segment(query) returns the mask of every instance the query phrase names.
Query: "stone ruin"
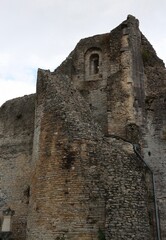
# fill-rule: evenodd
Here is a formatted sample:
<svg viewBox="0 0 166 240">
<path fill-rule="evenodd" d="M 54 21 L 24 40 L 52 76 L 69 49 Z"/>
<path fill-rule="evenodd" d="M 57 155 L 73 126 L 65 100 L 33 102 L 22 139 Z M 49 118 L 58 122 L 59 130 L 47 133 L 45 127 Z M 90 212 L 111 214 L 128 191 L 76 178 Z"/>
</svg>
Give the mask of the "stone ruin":
<svg viewBox="0 0 166 240">
<path fill-rule="evenodd" d="M 2 105 L 0 109 L 0 209 L 1 226 L 3 221 L 3 211 L 10 207 L 15 213 L 12 217 L 12 239 L 19 240 L 133 240 L 166 240 L 166 80 L 166 74 L 164 62 L 158 58 L 152 46 L 139 29 L 139 21 L 129 14 L 127 19 L 109 33 L 98 35 L 81 40 L 66 59 L 54 72 L 38 69 L 37 90 L 35 94 L 11 100 Z"/>
</svg>

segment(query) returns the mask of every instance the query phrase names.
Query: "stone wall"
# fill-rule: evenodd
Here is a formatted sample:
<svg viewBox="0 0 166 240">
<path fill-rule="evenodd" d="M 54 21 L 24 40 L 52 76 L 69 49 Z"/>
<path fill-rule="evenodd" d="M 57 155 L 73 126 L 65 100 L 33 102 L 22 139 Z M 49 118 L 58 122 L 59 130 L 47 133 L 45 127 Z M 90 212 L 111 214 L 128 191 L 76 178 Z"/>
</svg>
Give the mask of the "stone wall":
<svg viewBox="0 0 166 240">
<path fill-rule="evenodd" d="M 150 239 L 155 239 L 155 226 L 153 223 L 154 218 L 153 197 L 151 185 L 146 179 L 151 179 L 151 174 L 142 161 L 140 161 L 134 153 L 131 145 L 120 140 L 110 140 L 105 138 L 98 125 L 94 120 L 89 104 L 87 102 L 73 86 L 69 78 L 59 73 L 57 74 L 40 70 L 38 75 L 37 106 L 40 110 L 40 115 L 36 119 L 40 118 L 40 134 L 37 133 L 38 144 L 34 170 L 32 176 L 31 196 L 29 210 L 27 232 L 27 239 L 32 240 L 39 239 L 66 239 L 73 240 L 84 239 L 88 240 L 93 239 L 98 239 L 98 233 L 103 234 L 106 239 Z"/>
<path fill-rule="evenodd" d="M 12 220 L 12 230 L 14 239 L 25 240 L 26 229 L 27 215 L 30 191 L 29 187 L 30 183 L 31 165 L 32 150 L 33 138 L 33 133 L 34 129 L 33 126 L 34 122 L 35 102 L 35 95 L 31 95 L 9 101 L 2 105 L 0 109 L 0 175 L 0 213 L 10 207 L 12 209 L 16 212 Z"/>
<path fill-rule="evenodd" d="M 97 121 L 103 128 L 105 134 L 109 136 L 119 136 L 133 143 L 137 143 L 141 147 L 145 160 L 149 165 L 154 174 L 156 188 L 155 193 L 157 197 L 157 201 L 159 208 L 161 237 L 165 239 L 165 211 L 166 207 L 165 202 L 165 158 L 166 154 L 165 143 L 165 113 L 166 109 L 165 102 L 165 88 L 166 82 L 165 67 L 162 61 L 157 56 L 152 46 L 142 34 L 139 29 L 139 21 L 130 15 L 128 19 L 108 34 L 104 35 L 98 35 L 81 41 L 76 48 L 62 66 L 62 67 L 70 65 L 70 69 L 79 69 L 79 72 L 69 72 L 74 85 L 81 93 L 89 104 L 94 115 Z M 86 57 L 82 53 L 88 51 L 92 51 L 92 45 L 103 53 L 101 57 L 104 62 L 101 68 L 101 74 L 104 70 L 105 79 L 102 75 L 97 78 L 89 78 L 87 84 L 86 74 L 84 70 L 88 65 Z M 75 59 L 75 53 L 77 56 Z"/>
<path fill-rule="evenodd" d="M 165 110 L 165 87 L 166 81 L 164 64 L 156 55 L 152 47 L 140 32 L 138 20 L 132 16 L 128 16 L 127 20 L 109 33 L 82 39 L 64 62 L 54 72 L 39 70 L 38 73 L 36 97 L 32 95 L 10 101 L 3 105 L 0 110 L 0 159 L 1 173 L 0 206 L 1 210 L 9 207 L 16 211 L 13 220 L 13 227 L 14 239 L 21 240 L 25 239 L 32 240 L 43 239 L 54 240 L 100 240 L 101 236 L 108 240 L 134 239 L 157 240 L 157 216 L 155 194 L 159 208 L 162 240 L 166 239 L 165 226 L 166 207 L 165 196 L 165 183 L 166 179 L 165 158 L 166 123 Z M 154 187 L 153 172 L 155 177 L 156 189 Z"/>
<path fill-rule="evenodd" d="M 117 135 L 132 140 L 138 143 L 140 141 L 138 132 L 140 131 L 139 126 L 143 124 L 144 118 L 144 71 L 142 57 L 140 49 L 141 47 L 141 34 L 139 30 L 139 21 L 132 16 L 128 16 L 128 19 L 108 34 L 97 35 L 92 37 L 83 39 L 79 42 L 74 50 L 58 69 L 55 70 L 56 74 L 60 72 L 70 77 L 75 88 L 79 90 L 86 100 L 91 108 L 94 119 L 98 122 L 106 135 Z M 90 58 L 94 53 L 99 55 L 99 70 L 97 74 L 91 74 L 89 70 L 91 66 Z M 131 128 L 135 129 L 131 137 Z"/>
<path fill-rule="evenodd" d="M 105 133 L 107 133 L 107 90 L 107 79 L 109 75 L 110 67 L 109 68 L 110 58 L 110 44 L 109 42 L 110 38 L 110 34 L 104 34 L 102 35 L 97 35 L 93 37 L 89 38 L 83 39 L 79 42 L 73 52 L 69 56 L 63 64 L 55 71 L 56 73 L 60 72 L 70 77 L 73 84 L 75 88 L 79 90 L 86 100 L 92 110 L 92 113 L 95 121 L 99 123 Z M 90 57 L 94 54 L 99 54 L 99 63 L 98 70 L 99 70 L 97 74 L 90 73 Z"/>
<path fill-rule="evenodd" d="M 145 70 L 145 91 L 146 95 L 145 104 L 146 118 L 146 122 L 144 130 L 144 139 L 143 146 L 144 156 L 146 161 L 154 172 L 156 185 L 156 191 L 158 202 L 160 221 L 161 235 L 161 239 L 166 239 L 166 133 L 166 97 L 166 74 L 165 67 L 163 61 L 158 58 L 153 48 L 146 38 L 142 34 L 142 54 Z"/>
</svg>

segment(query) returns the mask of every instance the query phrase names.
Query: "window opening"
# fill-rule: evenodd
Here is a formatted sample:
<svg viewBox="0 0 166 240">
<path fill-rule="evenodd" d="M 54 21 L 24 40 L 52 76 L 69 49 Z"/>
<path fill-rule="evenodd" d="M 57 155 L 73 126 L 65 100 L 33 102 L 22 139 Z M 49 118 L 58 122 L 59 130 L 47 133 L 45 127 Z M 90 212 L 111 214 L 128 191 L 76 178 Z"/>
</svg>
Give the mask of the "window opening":
<svg viewBox="0 0 166 240">
<path fill-rule="evenodd" d="M 92 54 L 90 57 L 90 73 L 91 75 L 96 74 L 100 73 L 99 72 L 99 55 L 97 54 Z"/>
</svg>

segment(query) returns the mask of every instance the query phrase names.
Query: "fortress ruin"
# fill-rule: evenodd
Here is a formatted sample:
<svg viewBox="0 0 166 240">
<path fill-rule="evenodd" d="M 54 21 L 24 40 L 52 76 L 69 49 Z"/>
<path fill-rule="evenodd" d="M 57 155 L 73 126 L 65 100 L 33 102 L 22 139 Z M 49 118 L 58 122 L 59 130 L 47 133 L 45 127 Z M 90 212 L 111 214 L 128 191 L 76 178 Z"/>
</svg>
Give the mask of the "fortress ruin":
<svg viewBox="0 0 166 240">
<path fill-rule="evenodd" d="M 158 58 L 152 46 L 139 29 L 139 21 L 130 14 L 127 19 L 109 33 L 82 39 L 68 57 L 54 72 L 38 69 L 36 94 L 26 96 L 8 101 L 1 106 L 0 112 L 0 214 L 2 227 L 4 210 L 11 208 L 14 212 L 11 225 L 12 239 L 17 240 L 128 240 L 166 240 L 166 75 L 165 66 L 162 60 Z M 0 238 L 3 239 L 4 233 L 1 228 Z"/>
</svg>

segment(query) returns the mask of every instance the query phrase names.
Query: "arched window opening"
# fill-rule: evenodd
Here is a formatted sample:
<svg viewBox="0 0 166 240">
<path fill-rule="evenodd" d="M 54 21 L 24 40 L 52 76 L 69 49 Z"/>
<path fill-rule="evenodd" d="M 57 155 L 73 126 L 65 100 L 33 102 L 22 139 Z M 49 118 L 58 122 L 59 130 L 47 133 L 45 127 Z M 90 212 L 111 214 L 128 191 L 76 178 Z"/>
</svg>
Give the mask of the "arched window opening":
<svg viewBox="0 0 166 240">
<path fill-rule="evenodd" d="M 99 72 L 99 55 L 95 53 L 96 54 L 92 54 L 90 57 L 90 73 L 91 75 L 96 74 L 100 73 Z"/>
</svg>

